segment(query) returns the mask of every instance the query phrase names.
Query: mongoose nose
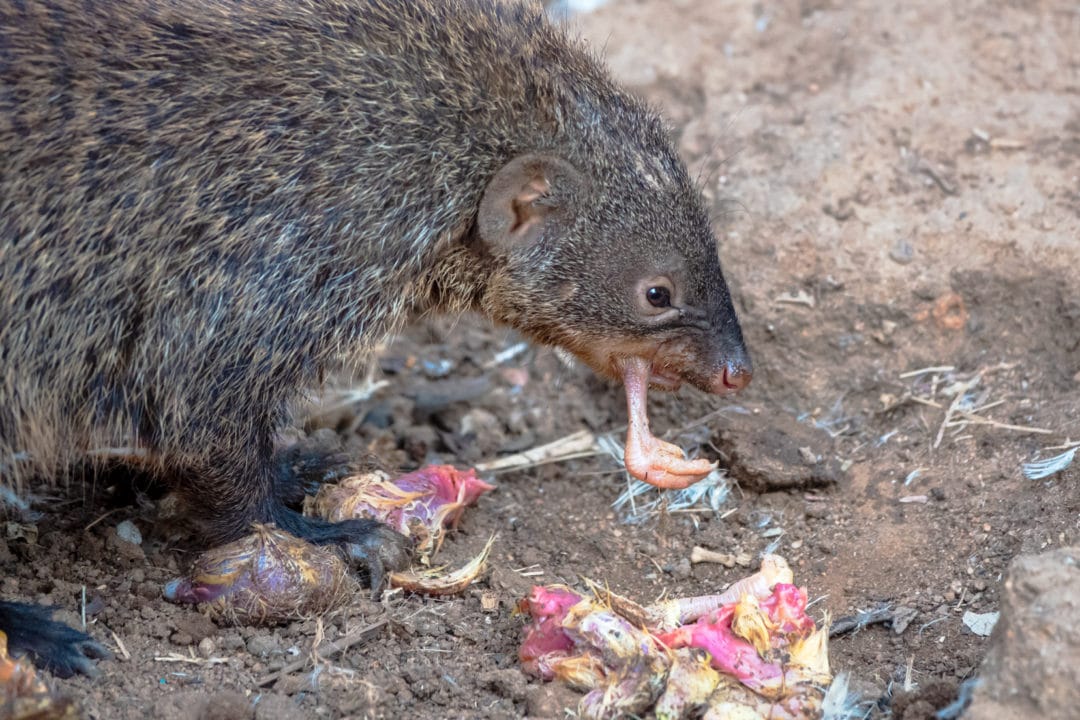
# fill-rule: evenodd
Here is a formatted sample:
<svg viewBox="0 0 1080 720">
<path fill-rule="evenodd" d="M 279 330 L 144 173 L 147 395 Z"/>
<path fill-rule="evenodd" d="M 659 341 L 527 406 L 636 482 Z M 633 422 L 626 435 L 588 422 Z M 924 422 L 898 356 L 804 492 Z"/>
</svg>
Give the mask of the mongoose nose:
<svg viewBox="0 0 1080 720">
<path fill-rule="evenodd" d="M 736 360 L 728 360 L 714 381 L 714 392 L 718 394 L 727 394 L 736 392 L 743 389 L 750 383 L 753 373 L 748 362 Z"/>
</svg>

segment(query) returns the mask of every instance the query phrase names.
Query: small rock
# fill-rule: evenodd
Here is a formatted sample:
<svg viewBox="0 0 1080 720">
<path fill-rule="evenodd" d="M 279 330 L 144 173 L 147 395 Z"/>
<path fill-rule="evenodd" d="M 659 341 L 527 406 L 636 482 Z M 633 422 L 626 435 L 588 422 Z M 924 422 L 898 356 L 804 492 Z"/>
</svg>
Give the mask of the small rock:
<svg viewBox="0 0 1080 720">
<path fill-rule="evenodd" d="M 238 633 L 233 632 L 220 637 L 217 641 L 218 646 L 226 653 L 233 653 L 245 647 L 245 642 Z"/>
<path fill-rule="evenodd" d="M 192 645 L 194 641 L 191 635 L 181 632 L 175 632 L 170 638 L 171 643 L 178 646 L 184 647 Z"/>
<path fill-rule="evenodd" d="M 415 633 L 420 636 L 435 637 L 442 637 L 448 635 L 448 628 L 447 624 L 443 619 L 431 612 L 421 612 L 414 616 L 409 624 Z"/>
<path fill-rule="evenodd" d="M 452 360 L 443 358 L 438 360 L 422 359 L 420 365 L 422 370 L 425 375 L 430 378 L 443 378 L 449 375 L 455 366 Z"/>
<path fill-rule="evenodd" d="M 525 700 L 528 688 L 526 678 L 520 670 L 510 668 L 490 671 L 480 676 L 479 681 L 480 685 L 490 689 L 500 696 L 516 702 Z"/>
<path fill-rule="evenodd" d="M 671 575 L 675 580 L 683 580 L 691 577 L 692 568 L 691 561 L 687 556 L 673 563 L 667 563 L 662 566 L 663 570 Z"/>
<path fill-rule="evenodd" d="M 654 542 L 648 541 L 646 540 L 641 542 L 639 546 L 639 553 L 648 557 L 657 557 L 660 553 L 660 547 Z"/>
<path fill-rule="evenodd" d="M 744 489 L 760 493 L 782 490 L 807 489 L 834 484 L 840 476 L 839 461 L 829 458 L 835 442 L 825 432 L 782 412 L 768 411 L 762 408 L 760 412 L 722 416 L 716 420 L 718 430 L 713 442 L 722 455 L 728 459 L 727 473 Z M 808 455 L 814 456 L 815 463 L 808 464 Z"/>
<path fill-rule="evenodd" d="M 219 691 L 207 698 L 201 712 L 196 716 L 201 720 L 248 720 L 254 716 L 254 710 L 251 702 L 241 693 L 234 691 Z"/>
<path fill-rule="evenodd" d="M 386 716 L 387 694 L 386 689 L 373 683 L 367 682 L 352 690 L 347 698 L 342 698 L 338 708 L 343 717 L 358 718 L 378 718 Z"/>
<path fill-rule="evenodd" d="M 963 614 L 962 623 L 976 635 L 986 637 L 990 635 L 1000 616 L 1000 612 L 978 613 L 967 611 Z"/>
<path fill-rule="evenodd" d="M 902 265 L 906 265 L 912 262 L 914 258 L 914 248 L 911 243 L 899 238 L 893 246 L 889 253 L 889 257 L 895 262 Z"/>
<path fill-rule="evenodd" d="M 526 692 L 526 701 L 527 715 L 532 718 L 564 718 L 568 716 L 567 710 L 576 711 L 580 702 L 581 696 L 561 683 L 552 682 L 536 685 L 531 685 Z"/>
<path fill-rule="evenodd" d="M 110 554 L 120 563 L 124 565 L 143 565 L 146 560 L 142 546 L 120 536 L 118 528 L 109 528 L 106 532 L 106 540 L 105 545 L 107 550 L 112 551 Z"/>
<path fill-rule="evenodd" d="M 131 520 L 126 520 L 116 525 L 116 534 L 118 538 L 134 545 L 141 545 L 142 541 L 142 537 L 141 533 L 135 524 Z"/>
<path fill-rule="evenodd" d="M 897 606 L 893 611 L 891 625 L 893 632 L 897 635 L 901 635 L 907 629 L 918 613 L 916 609 L 904 606 Z"/>
<path fill-rule="evenodd" d="M 460 436 L 470 436 L 475 438 L 476 451 L 481 455 L 487 455 L 494 454 L 505 442 L 505 434 L 502 421 L 493 413 L 483 408 L 472 408 L 461 418 L 459 432 Z"/>
<path fill-rule="evenodd" d="M 149 716 L 159 718 L 200 718 L 206 704 L 205 692 L 187 690 L 180 690 L 168 694 L 155 701 Z"/>
<path fill-rule="evenodd" d="M 172 633 L 167 623 L 159 620 L 157 621 L 150 622 L 147 631 L 150 636 L 156 638 L 164 640 L 164 639 L 169 638 Z"/>
<path fill-rule="evenodd" d="M 418 424 L 407 427 L 402 433 L 401 447 L 412 458 L 420 462 L 424 461 L 430 453 L 436 452 L 440 444 L 439 435 L 434 427 L 424 424 Z"/>
<path fill-rule="evenodd" d="M 203 659 L 212 657 L 216 648 L 213 640 L 208 637 L 204 637 L 198 644 L 198 653 Z"/>
<path fill-rule="evenodd" d="M 282 695 L 274 694 L 262 694 L 255 706 L 255 720 L 304 720 L 307 716 L 299 709 L 294 701 Z"/>
<path fill-rule="evenodd" d="M 947 290 L 942 284 L 937 282 L 921 281 L 916 284 L 912 291 L 913 295 L 920 300 L 927 301 L 932 301 L 938 297 Z"/>
<path fill-rule="evenodd" d="M 276 639 L 273 635 L 258 634 L 253 636 L 246 642 L 246 649 L 252 656 L 265 658 L 273 654 L 280 653 L 279 645 Z"/>
<path fill-rule="evenodd" d="M 1001 591 L 1000 617 L 992 633 L 988 652 L 979 672 L 981 680 L 975 690 L 971 707 L 964 716 L 966 720 L 986 720 L 1075 717 L 1080 703 L 1080 605 L 1075 601 L 1080 595 L 1080 547 L 1071 547 L 1036 555 L 1022 555 L 1012 561 Z"/>
<path fill-rule="evenodd" d="M 207 616 L 193 612 L 175 619 L 174 626 L 177 631 L 184 634 L 191 635 L 193 643 L 200 643 L 204 638 L 215 636 L 220 632 L 218 628 Z"/>
<path fill-rule="evenodd" d="M 149 716 L 163 718 L 190 718 L 194 720 L 250 720 L 253 715 L 252 703 L 240 693 L 233 691 L 222 691 L 207 695 L 206 691 L 180 690 L 169 694 L 156 701 Z"/>
<path fill-rule="evenodd" d="M 161 598 L 162 594 L 162 589 L 160 584 L 150 581 L 145 581 L 138 584 L 137 591 L 137 595 L 148 600 L 156 600 Z"/>
<path fill-rule="evenodd" d="M 362 423 L 368 425 L 382 429 L 389 428 L 393 422 L 393 411 L 387 404 L 379 404 L 368 411 L 364 417 Z"/>
</svg>

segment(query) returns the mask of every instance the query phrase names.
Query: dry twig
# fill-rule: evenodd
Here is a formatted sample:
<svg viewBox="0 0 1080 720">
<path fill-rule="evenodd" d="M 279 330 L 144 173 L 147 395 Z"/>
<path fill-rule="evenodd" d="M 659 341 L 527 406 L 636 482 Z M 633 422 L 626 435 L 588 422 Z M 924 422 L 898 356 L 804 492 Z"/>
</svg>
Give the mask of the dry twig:
<svg viewBox="0 0 1080 720">
<path fill-rule="evenodd" d="M 599 454 L 594 435 L 586 430 L 582 430 L 549 443 L 519 453 L 476 465 L 477 472 L 499 472 L 529 468 L 554 462 L 594 456 Z"/>
<path fill-rule="evenodd" d="M 324 652 L 318 653 L 321 658 L 341 652 L 369 638 L 389 622 L 385 617 L 375 622 L 350 632 L 337 641 L 329 644 Z M 308 656 L 287 665 L 280 670 L 265 676 L 257 681 L 257 686 L 262 687 L 269 685 L 280 678 L 299 670 L 303 669 L 310 659 Z"/>
</svg>

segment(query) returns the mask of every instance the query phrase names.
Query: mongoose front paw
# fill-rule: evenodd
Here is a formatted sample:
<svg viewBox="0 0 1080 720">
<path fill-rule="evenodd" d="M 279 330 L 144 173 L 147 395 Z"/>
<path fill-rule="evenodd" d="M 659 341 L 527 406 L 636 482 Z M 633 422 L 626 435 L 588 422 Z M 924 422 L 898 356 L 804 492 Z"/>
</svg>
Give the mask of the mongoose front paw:
<svg viewBox="0 0 1080 720">
<path fill-rule="evenodd" d="M 10 602 L 0 602 L 0 631 L 6 632 L 9 649 L 13 657 L 29 656 L 37 668 L 45 669 L 60 678 L 69 678 L 77 673 L 92 677 L 99 675 L 94 660 L 112 658 L 111 652 L 88 635 L 69 626 L 51 619 L 53 608 Z"/>
<path fill-rule="evenodd" d="M 370 531 L 356 541 L 350 542 L 345 546 L 352 560 L 365 568 L 369 577 L 373 599 L 378 599 L 390 572 L 405 570 L 409 567 L 412 554 L 413 540 L 383 524 L 376 524 Z"/>
</svg>

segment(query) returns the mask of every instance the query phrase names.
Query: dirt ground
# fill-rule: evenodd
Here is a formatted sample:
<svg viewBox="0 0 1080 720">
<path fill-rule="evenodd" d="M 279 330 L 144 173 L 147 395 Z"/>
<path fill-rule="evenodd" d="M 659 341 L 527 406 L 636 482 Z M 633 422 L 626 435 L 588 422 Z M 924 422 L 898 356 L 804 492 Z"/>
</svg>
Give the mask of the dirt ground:
<svg viewBox="0 0 1080 720">
<path fill-rule="evenodd" d="M 872 717 L 918 718 L 954 699 L 957 684 L 976 673 L 988 642 L 965 627 L 962 615 L 997 610 L 1001 577 L 1011 557 L 1080 542 L 1080 462 L 1044 480 L 1026 480 L 1020 466 L 1080 437 L 1080 8 L 1071 0 L 937 2 L 686 0 L 615 0 L 571 21 L 603 49 L 618 77 L 664 109 L 682 152 L 714 204 L 722 256 L 755 364 L 755 382 L 735 399 L 715 399 L 690 390 L 650 397 L 654 429 L 727 467 L 733 490 L 720 511 L 660 513 L 630 524 L 611 505 L 627 484 L 616 462 L 604 455 L 502 474 L 443 547 L 447 561 L 463 560 L 499 532 L 489 575 L 459 598 L 439 601 L 391 594 L 381 605 L 359 597 L 340 613 L 272 629 L 218 628 L 194 611 L 163 602 L 160 588 L 192 558 L 181 536 L 149 503 L 110 503 L 110 482 L 49 504 L 34 543 L 0 538 L 0 596 L 54 603 L 77 625 L 84 585 L 89 631 L 117 651 L 98 679 L 60 682 L 92 719 L 248 717 L 253 702 L 258 718 L 502 718 L 557 715 L 573 695 L 525 680 L 515 658 L 521 623 L 510 611 L 531 584 L 595 579 L 639 600 L 711 592 L 750 571 L 688 561 L 693 546 L 756 557 L 774 543 L 816 601 L 814 616 L 840 618 L 882 606 L 909 608 L 906 628 L 877 624 L 833 638 L 833 670 L 849 672 Z M 378 377 L 388 383 L 372 397 L 308 424 L 334 427 L 356 450 L 371 450 L 405 470 L 434 460 L 468 466 L 580 431 L 619 435 L 626 418 L 622 391 L 538 348 L 496 365 L 493 359 L 519 338 L 469 318 L 430 320 L 387 347 Z M 325 651 L 342 634 L 386 618 L 388 622 L 340 655 Z M 284 666 L 308 657 L 319 635 L 322 661 L 259 684 Z M 128 519 L 142 531 L 139 547 L 117 539 L 115 527 Z M 498 599 L 496 609 L 481 608 L 484 593 Z"/>
</svg>

